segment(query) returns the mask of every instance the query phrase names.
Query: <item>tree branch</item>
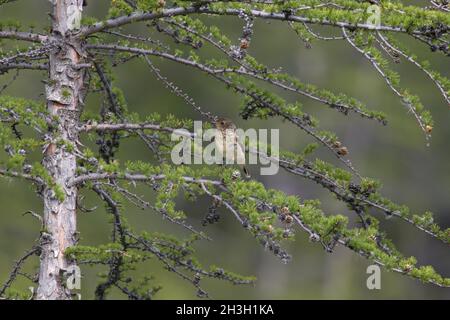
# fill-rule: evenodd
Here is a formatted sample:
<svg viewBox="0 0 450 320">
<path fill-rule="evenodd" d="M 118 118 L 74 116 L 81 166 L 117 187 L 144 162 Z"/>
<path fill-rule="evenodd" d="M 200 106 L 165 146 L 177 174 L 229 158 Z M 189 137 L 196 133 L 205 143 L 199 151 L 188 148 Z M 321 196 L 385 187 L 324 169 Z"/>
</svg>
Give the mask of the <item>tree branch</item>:
<svg viewBox="0 0 450 320">
<path fill-rule="evenodd" d="M 29 32 L 9 31 L 0 31 L 0 39 L 9 39 L 26 41 L 40 43 L 47 42 L 49 39 L 49 37 L 45 35 L 31 33 Z"/>
<path fill-rule="evenodd" d="M 239 16 L 243 10 L 233 9 L 225 9 L 222 11 L 211 9 L 207 7 L 199 6 L 195 7 L 165 9 L 161 12 L 150 12 L 142 13 L 136 12 L 129 15 L 116 18 L 96 23 L 94 25 L 85 27 L 80 31 L 79 36 L 84 37 L 109 29 L 126 25 L 134 22 L 154 20 L 161 18 L 192 14 L 209 14 L 224 15 Z M 313 24 L 333 26 L 335 27 L 356 28 L 371 30 L 386 31 L 408 33 L 406 29 L 398 27 L 386 26 L 375 26 L 371 24 L 361 23 L 356 24 L 343 21 L 331 21 L 293 15 L 288 15 L 285 13 L 270 13 L 258 10 L 249 10 L 249 15 L 259 18 L 264 19 L 286 21 L 299 22 Z M 415 34 L 423 34 L 419 31 L 416 30 L 408 32 Z"/>
<path fill-rule="evenodd" d="M 283 111 L 276 105 L 270 103 L 253 92 L 248 92 L 245 87 L 239 86 L 235 84 L 223 75 L 227 73 L 239 73 L 239 70 L 232 68 L 223 68 L 215 69 L 203 64 L 176 56 L 172 54 L 155 50 L 105 44 L 87 45 L 89 49 L 107 50 L 127 52 L 142 55 L 152 55 L 162 57 L 175 62 L 195 68 L 210 75 L 243 95 L 247 95 L 261 104 L 263 108 L 268 108 L 277 115 L 289 121 L 300 128 L 327 148 L 343 163 L 359 177 L 360 175 L 353 166 L 349 160 L 344 158 L 341 154 L 327 139 L 327 137 L 323 137 L 318 134 L 316 128 L 310 125 L 309 122 L 297 116 L 293 116 Z"/>
<path fill-rule="evenodd" d="M 25 252 L 25 253 L 20 259 L 16 261 L 7 281 L 6 281 L 0 289 L 0 297 L 5 293 L 6 289 L 8 289 L 16 278 L 20 271 L 20 270 L 27 259 L 33 255 L 38 253 L 40 251 L 40 247 L 38 246 L 33 246 L 32 248 Z"/>
<path fill-rule="evenodd" d="M 249 147 L 247 151 L 279 165 L 286 171 L 304 178 L 315 182 L 335 195 L 338 199 L 343 201 L 356 211 L 360 213 L 360 209 L 357 203 L 361 203 L 365 206 L 371 207 L 381 211 L 388 216 L 394 216 L 414 226 L 418 229 L 437 239 L 440 239 L 437 234 L 415 223 L 413 219 L 403 215 L 401 213 L 375 201 L 371 200 L 367 197 L 362 195 L 349 192 L 347 188 L 323 174 L 313 169 L 311 164 L 305 161 L 305 164 L 298 164 L 280 157 L 273 157 L 261 152 L 253 147 Z M 94 124 L 82 126 L 80 130 L 84 131 L 97 130 L 128 130 L 149 129 L 172 133 L 176 132 L 178 134 L 193 138 L 196 133 L 187 133 L 183 130 L 160 126 L 152 124 L 138 124 Z M 104 173 L 91 174 L 77 177 L 73 183 L 77 184 L 93 180 L 104 180 L 115 176 Z M 165 179 L 164 175 L 145 176 L 145 175 L 134 174 L 121 177 L 125 180 L 138 181 L 148 181 Z M 222 184 L 218 181 L 204 180 L 216 185 Z M 190 178 L 185 181 L 201 183 L 202 179 L 194 181 Z"/>
<path fill-rule="evenodd" d="M 90 173 L 85 175 L 81 175 L 72 180 L 67 183 L 67 186 L 73 186 L 78 185 L 84 182 L 91 181 L 97 181 L 102 180 L 113 179 L 133 181 L 154 181 L 166 179 L 166 175 L 162 174 L 151 175 L 137 174 L 132 174 L 124 173 L 126 174 L 112 173 Z M 197 178 L 185 176 L 181 179 L 188 183 L 194 183 L 199 184 L 204 183 L 214 185 L 222 185 L 222 181 L 207 179 Z"/>
<path fill-rule="evenodd" d="M 36 64 L 24 62 L 21 62 L 17 63 L 8 63 L 0 64 L 0 73 L 13 69 L 18 69 L 37 70 L 48 70 L 48 65 L 46 64 Z"/>
<path fill-rule="evenodd" d="M 38 177 L 33 176 L 29 174 L 20 173 L 18 172 L 4 169 L 0 169 L 0 176 L 13 177 L 18 178 L 22 178 L 36 183 L 40 185 L 43 185 L 44 183 L 42 179 Z"/>
<path fill-rule="evenodd" d="M 161 127 L 163 126 L 147 123 L 114 123 L 110 124 L 106 123 L 101 124 L 86 124 L 80 127 L 80 132 L 101 131 L 118 131 L 122 130 L 135 131 L 148 129 L 149 130 L 154 130 L 167 132 L 172 133 L 176 132 L 177 134 L 190 137 L 194 137 L 194 133 L 186 134 L 184 130 L 175 129 L 168 127 Z"/>
</svg>

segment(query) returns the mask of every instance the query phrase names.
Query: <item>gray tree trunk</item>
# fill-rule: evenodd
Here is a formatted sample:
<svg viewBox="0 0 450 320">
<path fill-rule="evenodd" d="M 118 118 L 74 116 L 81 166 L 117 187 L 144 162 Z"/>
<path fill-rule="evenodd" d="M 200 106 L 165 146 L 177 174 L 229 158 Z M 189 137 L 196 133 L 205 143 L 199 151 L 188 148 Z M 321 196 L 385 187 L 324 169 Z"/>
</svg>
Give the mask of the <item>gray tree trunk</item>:
<svg viewBox="0 0 450 320">
<path fill-rule="evenodd" d="M 43 164 L 58 186 L 53 188 L 47 187 L 44 191 L 44 218 L 45 228 L 42 240 L 42 251 L 40 259 L 39 285 L 37 290 L 36 299 L 49 300 L 71 299 L 71 293 L 66 283 L 67 270 L 74 270 L 74 262 L 67 259 L 64 255 L 66 248 L 75 245 L 77 240 L 76 217 L 76 210 L 77 188 L 67 186 L 66 182 L 74 178 L 76 171 L 76 157 L 68 146 L 76 146 L 78 139 L 77 127 L 83 102 L 84 82 L 85 71 L 81 65 L 84 57 L 82 43 L 77 39 L 73 35 L 81 17 L 83 0 L 51 0 L 53 7 L 53 36 L 58 39 L 58 47 L 51 52 L 49 66 L 49 80 L 46 87 L 46 95 L 48 111 L 58 119 L 54 129 L 49 131 L 46 138 L 48 143 L 43 160 Z M 64 195 L 64 200 L 56 191 L 58 187 Z"/>
</svg>

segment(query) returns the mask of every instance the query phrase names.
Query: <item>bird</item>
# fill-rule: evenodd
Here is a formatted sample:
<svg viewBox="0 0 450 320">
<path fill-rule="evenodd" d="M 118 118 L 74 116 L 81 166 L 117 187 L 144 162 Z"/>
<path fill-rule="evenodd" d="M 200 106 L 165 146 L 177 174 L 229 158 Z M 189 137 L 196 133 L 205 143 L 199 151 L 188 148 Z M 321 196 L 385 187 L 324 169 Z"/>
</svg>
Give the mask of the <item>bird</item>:
<svg viewBox="0 0 450 320">
<path fill-rule="evenodd" d="M 215 125 L 216 129 L 215 138 L 216 151 L 220 153 L 224 159 L 232 160 L 233 163 L 235 160 L 247 178 L 251 178 L 249 172 L 246 166 L 244 165 L 245 161 L 245 149 L 240 142 L 236 130 L 236 125 L 229 119 L 220 117 L 215 120 Z M 228 155 L 226 151 L 231 149 L 233 152 L 228 151 Z"/>
</svg>

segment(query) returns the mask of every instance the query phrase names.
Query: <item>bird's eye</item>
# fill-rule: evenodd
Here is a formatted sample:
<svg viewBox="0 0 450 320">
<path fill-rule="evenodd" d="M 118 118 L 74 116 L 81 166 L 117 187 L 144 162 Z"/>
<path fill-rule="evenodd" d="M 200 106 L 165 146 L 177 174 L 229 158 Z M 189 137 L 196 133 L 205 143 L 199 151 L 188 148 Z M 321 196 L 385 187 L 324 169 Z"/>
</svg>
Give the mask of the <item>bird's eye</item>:
<svg viewBox="0 0 450 320">
<path fill-rule="evenodd" d="M 226 123 L 223 121 L 221 121 L 221 124 L 224 125 Z"/>
</svg>

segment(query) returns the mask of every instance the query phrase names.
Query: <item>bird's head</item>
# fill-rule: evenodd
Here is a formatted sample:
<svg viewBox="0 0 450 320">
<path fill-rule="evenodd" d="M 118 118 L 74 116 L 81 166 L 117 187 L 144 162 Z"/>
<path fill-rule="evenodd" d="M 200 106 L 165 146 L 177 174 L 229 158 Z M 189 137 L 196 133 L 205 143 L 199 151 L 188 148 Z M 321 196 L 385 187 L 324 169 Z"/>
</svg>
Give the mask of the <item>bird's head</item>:
<svg viewBox="0 0 450 320">
<path fill-rule="evenodd" d="M 229 119 L 220 117 L 216 119 L 215 124 L 216 128 L 220 130 L 235 129 L 236 129 L 236 127 L 233 122 Z"/>
</svg>

